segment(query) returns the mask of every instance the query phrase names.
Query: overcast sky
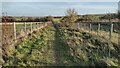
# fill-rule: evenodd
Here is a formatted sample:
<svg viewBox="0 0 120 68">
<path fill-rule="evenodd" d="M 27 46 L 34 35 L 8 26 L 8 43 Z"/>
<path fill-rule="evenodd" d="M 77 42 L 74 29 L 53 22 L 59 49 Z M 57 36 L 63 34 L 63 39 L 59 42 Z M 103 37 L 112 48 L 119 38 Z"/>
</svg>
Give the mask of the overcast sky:
<svg viewBox="0 0 120 68">
<path fill-rule="evenodd" d="M 65 15 L 65 11 L 70 8 L 72 8 L 76 9 L 76 11 L 80 14 L 99 14 L 108 13 L 112 13 L 117 12 L 118 8 L 118 2 L 3 2 L 2 5 L 2 12 L 6 12 L 9 14 L 7 15 L 18 16 L 42 16 L 51 15 L 58 16 Z M 12 1 L 14 0 L 10 0 Z"/>
<path fill-rule="evenodd" d="M 118 2 L 120 0 L 0 0 L 3 2 Z"/>
</svg>

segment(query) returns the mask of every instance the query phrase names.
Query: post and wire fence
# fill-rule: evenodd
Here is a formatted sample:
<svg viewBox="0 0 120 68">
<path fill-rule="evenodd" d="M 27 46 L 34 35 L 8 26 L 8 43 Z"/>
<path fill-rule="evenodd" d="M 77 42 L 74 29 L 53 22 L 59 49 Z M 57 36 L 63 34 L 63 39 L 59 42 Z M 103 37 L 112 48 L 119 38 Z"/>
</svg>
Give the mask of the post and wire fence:
<svg viewBox="0 0 120 68">
<path fill-rule="evenodd" d="M 47 22 L 24 22 L 20 23 L 22 22 L 16 22 L 18 23 L 14 22 L 14 39 L 17 39 L 17 36 L 18 38 L 21 33 L 22 33 L 26 34 L 31 33 L 35 30 L 38 30 L 47 26 Z"/>
<path fill-rule="evenodd" d="M 110 40 L 113 38 L 118 38 L 119 31 L 117 30 L 118 28 L 118 24 L 114 23 L 107 23 L 109 22 L 104 23 L 98 22 L 100 23 L 96 22 L 98 23 L 93 22 L 95 23 L 91 22 L 87 23 L 89 22 L 77 22 L 75 27 L 76 27 L 81 30 L 87 31 L 87 32 L 95 34 L 99 36 L 104 36 L 104 37 L 109 39 Z M 10 31 L 7 35 L 12 35 L 10 37 L 14 38 L 14 40 L 16 40 L 21 36 L 26 35 L 33 32 L 34 30 L 38 30 L 42 28 L 46 27 L 48 22 L 11 22 L 13 23 L 9 23 L 6 25 L 11 27 L 13 28 L 9 28 L 5 27 L 5 29 L 10 29 L 12 30 L 7 30 Z M 3 31 L 7 32 L 6 30 Z"/>
<path fill-rule="evenodd" d="M 48 26 L 49 22 L 9 22 L 5 23 L 2 23 L 0 26 L 2 26 L 4 30 L 2 30 L 3 36 L 2 35 L 3 41 L 2 39 L 3 45 L 15 45 L 13 44 L 17 42 L 17 41 L 20 37 L 24 37 L 28 35 L 29 34 L 33 35 L 31 34 L 33 33 L 31 32 L 36 31 L 45 27 Z"/>
<path fill-rule="evenodd" d="M 117 23 L 114 23 L 110 22 L 112 23 L 105 22 L 107 23 L 103 22 L 105 23 L 100 22 L 98 23 L 94 23 L 90 22 L 92 23 L 84 22 L 80 22 L 76 23 L 78 24 L 78 29 L 86 31 L 90 33 L 96 34 L 96 35 L 100 36 L 104 36 L 106 38 L 110 40 L 114 38 L 118 38 L 119 31 L 118 28 L 119 28 Z"/>
</svg>

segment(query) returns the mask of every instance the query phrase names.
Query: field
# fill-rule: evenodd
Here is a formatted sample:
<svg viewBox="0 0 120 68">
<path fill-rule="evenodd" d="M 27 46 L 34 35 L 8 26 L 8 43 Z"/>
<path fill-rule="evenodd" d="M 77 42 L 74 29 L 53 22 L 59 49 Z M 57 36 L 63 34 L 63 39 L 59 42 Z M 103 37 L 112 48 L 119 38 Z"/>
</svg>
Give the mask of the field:
<svg viewBox="0 0 120 68">
<path fill-rule="evenodd" d="M 68 66 L 120 66 L 120 45 L 113 41 L 112 43 L 110 39 L 104 38 L 105 37 L 104 35 L 100 36 L 91 32 L 89 32 L 85 29 L 83 30 L 79 29 L 75 29 L 71 27 L 63 25 L 64 24 L 58 23 L 54 23 L 42 29 L 39 29 L 39 31 L 33 31 L 31 35 L 26 38 L 18 39 L 23 41 L 17 43 L 13 52 L 8 55 L 4 55 L 3 58 L 4 62 L 3 66 L 11 66 L 15 65 L 22 66 L 65 66 L 63 65 Z M 24 25 L 17 25 L 18 26 L 20 26 L 16 28 L 22 27 Z M 117 39 L 118 37 L 114 38 Z M 20 31 L 19 29 L 18 32 Z"/>
<path fill-rule="evenodd" d="M 111 67 L 120 68 L 120 36 L 120 13 L 119 8 L 117 9 L 119 3 L 117 2 L 83 2 L 79 1 L 79 2 L 75 0 L 75 2 L 67 1 L 63 0 L 66 2 L 56 1 L 58 2 L 34 2 L 36 1 L 30 2 L 29 1 L 23 2 L 5 2 L 1 3 L 2 9 L 0 20 L 0 67 L 6 68 L 13 67 L 17 68 L 21 67 L 49 67 L 63 67 L 67 68 L 76 67 L 83 67 L 94 68 L 98 67 L 102 68 L 106 67 L 107 68 Z"/>
</svg>

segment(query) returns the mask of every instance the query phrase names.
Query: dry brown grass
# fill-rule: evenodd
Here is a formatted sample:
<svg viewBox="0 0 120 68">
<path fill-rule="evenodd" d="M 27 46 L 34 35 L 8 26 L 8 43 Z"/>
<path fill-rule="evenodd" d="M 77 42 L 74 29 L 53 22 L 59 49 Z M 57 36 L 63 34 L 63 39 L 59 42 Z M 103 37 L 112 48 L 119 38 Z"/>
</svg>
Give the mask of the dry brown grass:
<svg viewBox="0 0 120 68">
<path fill-rule="evenodd" d="M 118 33 L 114 33 L 113 31 L 111 39 L 109 39 L 110 37 L 109 32 L 103 31 L 99 31 L 98 35 L 96 31 L 91 31 L 84 29 L 80 29 L 81 33 L 82 31 L 85 32 L 90 33 L 96 35 L 97 35 L 106 39 L 107 40 L 112 40 L 110 41 L 116 44 L 120 44 L 118 43 L 119 39 L 118 41 L 119 37 L 119 34 Z"/>
</svg>

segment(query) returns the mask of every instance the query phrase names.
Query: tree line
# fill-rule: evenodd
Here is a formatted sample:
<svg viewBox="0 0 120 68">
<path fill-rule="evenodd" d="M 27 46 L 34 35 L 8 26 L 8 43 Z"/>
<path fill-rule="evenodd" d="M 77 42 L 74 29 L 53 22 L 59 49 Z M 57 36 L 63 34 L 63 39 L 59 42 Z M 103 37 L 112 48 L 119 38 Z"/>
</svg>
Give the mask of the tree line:
<svg viewBox="0 0 120 68">
<path fill-rule="evenodd" d="M 99 21 L 106 20 L 110 21 L 111 20 L 115 20 L 116 22 L 116 19 L 120 20 L 120 11 L 119 11 L 116 13 L 109 13 L 105 14 L 91 15 L 78 15 L 77 11 L 74 9 L 68 9 L 65 14 L 67 15 L 65 16 L 63 16 L 60 21 L 63 22 L 67 22 L 72 23 L 78 21 Z M 19 19 L 18 21 L 16 17 L 9 17 L 11 16 L 5 17 L 3 15 L 2 20 L 2 22 L 40 22 L 53 21 L 53 18 L 55 18 L 51 16 L 41 17 L 23 17 L 19 18 Z"/>
<path fill-rule="evenodd" d="M 8 16 L 7 17 L 5 16 L 2 17 L 2 22 L 43 22 L 52 21 L 52 16 L 42 17 L 20 17 L 20 18 Z M 18 19 L 20 20 L 17 20 Z"/>
</svg>

